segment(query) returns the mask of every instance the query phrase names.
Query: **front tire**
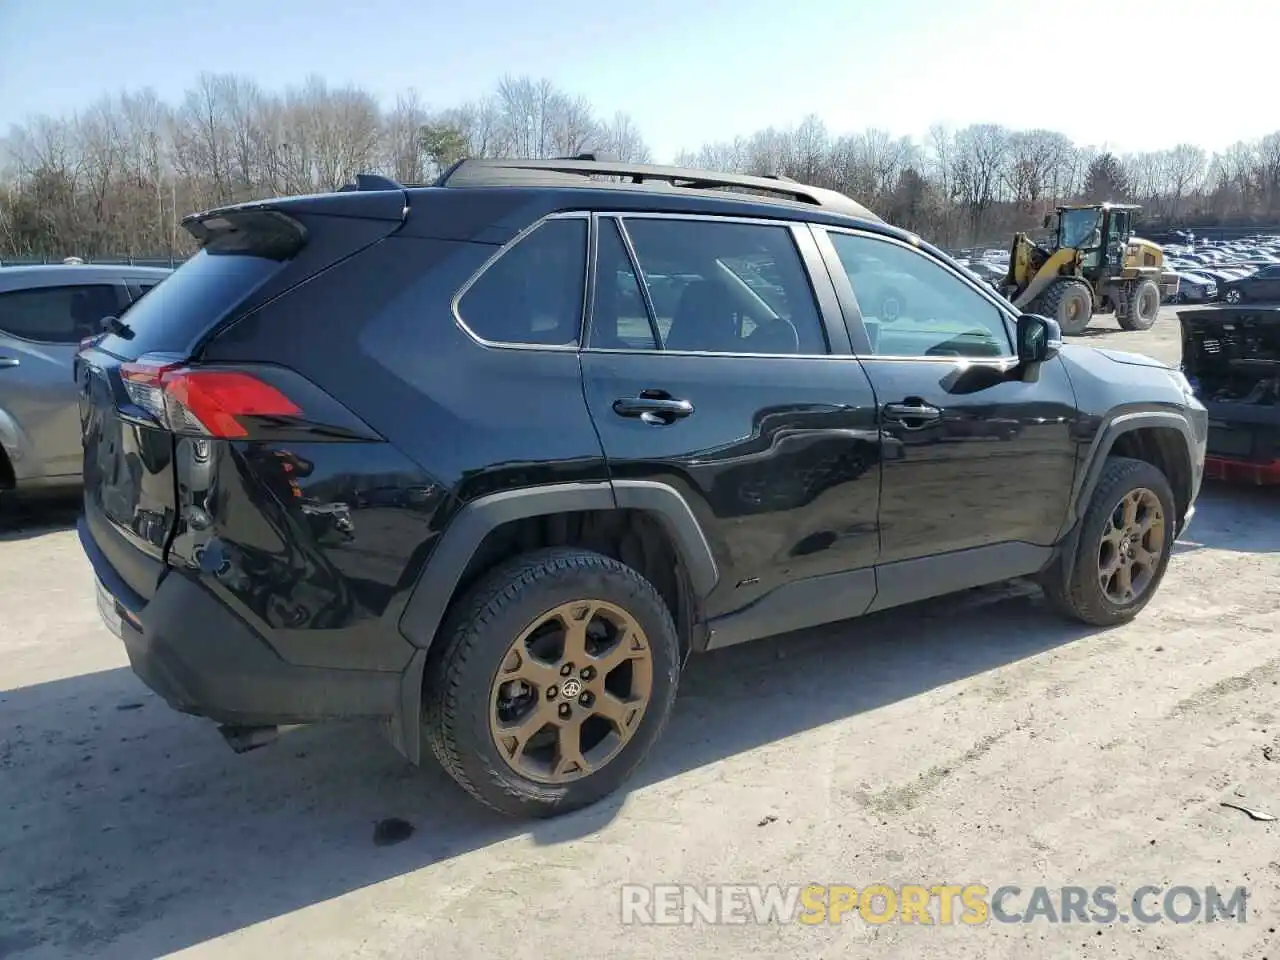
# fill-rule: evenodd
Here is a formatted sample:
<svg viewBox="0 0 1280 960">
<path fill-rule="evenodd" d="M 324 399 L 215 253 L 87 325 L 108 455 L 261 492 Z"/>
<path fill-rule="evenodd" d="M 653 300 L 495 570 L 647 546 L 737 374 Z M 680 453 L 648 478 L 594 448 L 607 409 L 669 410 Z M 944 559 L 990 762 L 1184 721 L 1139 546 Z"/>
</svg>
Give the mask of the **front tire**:
<svg viewBox="0 0 1280 960">
<path fill-rule="evenodd" d="M 1227 291 L 1224 296 L 1225 302 L 1231 305 L 1237 305 L 1243 302 L 1244 297 L 1241 291 L 1237 288 L 1232 288 Z"/>
<path fill-rule="evenodd" d="M 552 817 L 590 805 L 618 789 L 639 766 L 665 727 L 676 695 L 681 651 L 671 612 L 654 586 L 634 569 L 599 553 L 556 547 L 524 555 L 490 572 L 459 602 L 441 634 L 442 652 L 429 663 L 424 685 L 423 734 L 443 768 L 476 799 L 499 812 L 518 817 Z"/>
<path fill-rule="evenodd" d="M 1085 281 L 1071 279 L 1059 279 L 1033 301 L 1029 311 L 1057 320 L 1062 334 L 1075 335 L 1080 334 L 1087 328 L 1093 313 L 1093 292 Z"/>
<path fill-rule="evenodd" d="M 1126 293 L 1124 310 L 1117 310 L 1117 321 L 1121 328 L 1128 331 L 1148 330 L 1155 322 L 1158 316 L 1160 305 L 1160 294 L 1158 284 L 1148 279 L 1139 282 Z"/>
<path fill-rule="evenodd" d="M 1148 462 L 1122 457 L 1109 457 L 1081 523 L 1081 531 L 1074 557 L 1062 557 L 1041 580 L 1048 602 L 1066 616 L 1094 626 L 1112 626 L 1132 620 L 1148 603 L 1157 590 L 1167 568 L 1175 535 L 1176 505 L 1172 489 L 1164 473 Z"/>
</svg>

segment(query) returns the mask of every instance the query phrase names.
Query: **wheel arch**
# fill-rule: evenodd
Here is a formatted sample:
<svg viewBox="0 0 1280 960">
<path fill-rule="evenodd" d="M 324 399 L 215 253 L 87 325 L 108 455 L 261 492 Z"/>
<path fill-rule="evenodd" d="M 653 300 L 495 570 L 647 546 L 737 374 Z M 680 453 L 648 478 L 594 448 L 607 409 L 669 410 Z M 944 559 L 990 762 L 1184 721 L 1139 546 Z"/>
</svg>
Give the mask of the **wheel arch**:
<svg viewBox="0 0 1280 960">
<path fill-rule="evenodd" d="M 17 486 L 19 461 L 24 459 L 23 453 L 29 449 L 29 442 L 17 419 L 0 406 L 0 489 L 10 489 Z"/>
<path fill-rule="evenodd" d="M 1092 496 L 1109 455 L 1121 455 L 1150 462 L 1166 475 L 1175 494 L 1179 528 L 1194 493 L 1194 451 L 1197 445 L 1194 433 L 1186 418 L 1172 412 L 1158 411 L 1141 411 L 1116 415 L 1098 432 L 1084 469 L 1078 480 L 1072 503 L 1072 523 L 1083 512 Z"/>
<path fill-rule="evenodd" d="M 403 676 L 400 716 L 392 721 L 391 741 L 414 764 L 421 756 L 420 708 L 423 676 L 437 635 L 453 604 L 487 569 L 513 555 L 546 546 L 572 544 L 611 555 L 634 566 L 661 569 L 665 549 L 673 554 L 666 562 L 666 583 L 654 583 L 673 609 L 685 655 L 693 646 L 691 634 L 700 618 L 701 603 L 714 587 L 720 577 L 710 546 L 687 500 L 674 487 L 655 481 L 625 481 L 557 484 L 491 494 L 464 505 L 448 524 L 429 557 L 399 621 L 400 631 L 417 649 Z"/>
<path fill-rule="evenodd" d="M 1151 463 L 1166 475 L 1174 492 L 1176 505 L 1175 536 L 1180 534 L 1187 518 L 1187 509 L 1196 491 L 1193 451 L 1198 447 L 1193 429 L 1184 417 L 1169 411 L 1141 411 L 1116 414 L 1096 433 L 1085 462 L 1077 477 L 1070 502 L 1070 511 L 1054 557 L 1044 569 L 1052 571 L 1054 562 L 1060 557 L 1073 558 L 1076 552 L 1080 529 L 1080 522 L 1105 468 L 1108 457 L 1118 454 Z M 1064 577 L 1069 569 L 1069 562 L 1061 567 Z"/>
</svg>

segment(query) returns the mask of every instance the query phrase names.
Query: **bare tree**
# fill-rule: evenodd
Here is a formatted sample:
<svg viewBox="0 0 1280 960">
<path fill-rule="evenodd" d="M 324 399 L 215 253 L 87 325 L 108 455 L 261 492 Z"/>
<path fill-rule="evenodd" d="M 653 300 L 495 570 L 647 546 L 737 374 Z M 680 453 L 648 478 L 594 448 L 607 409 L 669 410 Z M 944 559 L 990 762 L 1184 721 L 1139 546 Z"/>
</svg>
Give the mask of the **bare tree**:
<svg viewBox="0 0 1280 960">
<path fill-rule="evenodd" d="M 629 114 L 619 111 L 607 122 L 602 124 L 600 132 L 602 150 L 610 156 L 622 162 L 634 162 L 643 163 L 651 161 L 652 155 L 642 135 Z"/>
<path fill-rule="evenodd" d="M 416 89 L 412 89 L 399 95 L 383 123 L 384 146 L 386 151 L 386 164 L 397 181 L 405 183 L 423 181 L 425 177 L 422 131 L 429 121 L 429 114 Z"/>
<path fill-rule="evenodd" d="M 416 90 L 405 91 L 383 110 L 370 92 L 353 86 L 334 87 L 316 75 L 297 86 L 270 92 L 244 76 L 203 72 L 177 102 L 169 105 L 148 89 L 107 97 L 68 117 L 35 117 L 13 127 L 0 143 L 0 257 L 180 253 L 191 248 L 176 224 L 186 211 L 255 198 L 335 189 L 363 171 L 384 171 L 405 182 L 422 182 L 461 157 L 568 156 L 595 150 L 631 163 L 655 159 L 633 119 L 625 112 L 598 114 L 594 104 L 544 78 L 506 76 L 487 95 L 465 103 L 431 108 Z M 1280 130 L 1257 141 L 1239 143 L 1211 157 L 1193 143 L 1116 158 L 1102 148 L 1076 144 L 1049 128 L 1014 131 L 986 123 L 955 131 L 936 124 L 920 144 L 882 130 L 832 131 L 814 114 L 789 127 L 769 127 L 679 152 L 675 163 L 715 170 L 785 176 L 848 193 L 889 219 L 944 244 L 1004 242 L 1012 231 L 1030 228 L 1053 205 L 1073 199 L 1136 199 L 1156 221 L 1200 226 L 1207 223 L 1280 224 Z"/>
<path fill-rule="evenodd" d="M 999 198 L 999 192 L 1005 178 L 1010 146 L 1010 132 L 998 125 L 980 124 L 961 129 L 956 135 L 953 171 L 958 200 L 966 211 L 974 235 L 982 235 L 988 213 Z"/>
<path fill-rule="evenodd" d="M 1189 144 L 1181 144 L 1166 153 L 1164 165 L 1166 181 L 1165 194 L 1171 203 L 1167 215 L 1174 217 L 1178 216 L 1183 199 L 1191 192 L 1198 191 L 1203 184 L 1207 167 L 1207 153 L 1200 147 Z"/>
<path fill-rule="evenodd" d="M 1045 211 L 1040 208 L 1054 205 L 1062 196 L 1066 170 L 1074 147 L 1064 134 L 1052 130 L 1036 129 L 1011 134 L 1008 143 L 1008 159 L 1005 171 L 1005 178 L 1014 203 L 1029 214 L 1038 215 Z"/>
<path fill-rule="evenodd" d="M 829 135 L 826 126 L 816 114 L 809 114 L 803 120 L 795 132 L 792 154 L 791 174 L 796 178 L 808 182 L 816 182 L 828 175 L 830 151 Z"/>
</svg>

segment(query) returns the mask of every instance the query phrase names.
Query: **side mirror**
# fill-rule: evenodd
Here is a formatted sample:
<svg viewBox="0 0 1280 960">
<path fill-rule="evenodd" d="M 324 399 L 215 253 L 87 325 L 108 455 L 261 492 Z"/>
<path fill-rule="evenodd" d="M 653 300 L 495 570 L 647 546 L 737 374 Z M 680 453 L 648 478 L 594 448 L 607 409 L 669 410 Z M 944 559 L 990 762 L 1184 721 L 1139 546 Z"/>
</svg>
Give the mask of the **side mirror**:
<svg viewBox="0 0 1280 960">
<path fill-rule="evenodd" d="M 1025 364 L 1044 362 L 1057 356 L 1062 346 L 1062 340 L 1060 326 L 1056 321 L 1042 316 L 1031 314 L 1024 314 L 1017 319 L 1017 351 L 1019 361 Z"/>
<path fill-rule="evenodd" d="M 1051 214 L 1046 214 L 1043 219 L 1042 224 L 1043 228 L 1047 229 L 1051 226 L 1052 218 Z"/>
</svg>

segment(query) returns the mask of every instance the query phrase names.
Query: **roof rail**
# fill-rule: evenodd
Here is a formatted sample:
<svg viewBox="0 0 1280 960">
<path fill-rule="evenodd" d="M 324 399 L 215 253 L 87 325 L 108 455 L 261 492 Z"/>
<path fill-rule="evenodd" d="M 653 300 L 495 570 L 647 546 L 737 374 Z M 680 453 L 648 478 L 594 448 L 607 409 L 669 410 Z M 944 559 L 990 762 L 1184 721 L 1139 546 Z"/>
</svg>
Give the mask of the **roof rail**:
<svg viewBox="0 0 1280 960">
<path fill-rule="evenodd" d="M 625 178 L 632 184 L 660 183 L 674 188 L 695 189 L 740 189 L 768 194 L 790 201 L 809 204 L 843 214 L 877 222 L 883 221 L 867 208 L 837 191 L 799 183 L 781 175 L 755 176 L 721 173 L 697 169 L 590 159 L 568 158 L 564 159 L 462 159 L 443 172 L 435 185 L 445 187 L 534 184 L 548 180 L 573 182 L 604 176 Z"/>
<path fill-rule="evenodd" d="M 403 186 L 394 179 L 377 174 L 360 173 L 355 175 L 355 182 L 340 187 L 337 192 L 398 190 L 402 190 Z"/>
</svg>

